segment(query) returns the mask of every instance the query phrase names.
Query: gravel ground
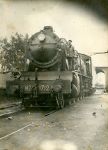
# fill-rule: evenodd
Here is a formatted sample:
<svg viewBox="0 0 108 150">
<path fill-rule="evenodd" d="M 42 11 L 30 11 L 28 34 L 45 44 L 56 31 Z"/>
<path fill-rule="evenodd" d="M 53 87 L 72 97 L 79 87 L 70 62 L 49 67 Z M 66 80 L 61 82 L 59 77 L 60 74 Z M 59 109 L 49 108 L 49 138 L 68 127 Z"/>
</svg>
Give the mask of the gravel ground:
<svg viewBox="0 0 108 150">
<path fill-rule="evenodd" d="M 0 137 L 4 136 L 23 127 L 31 122 L 31 126 L 28 127 L 4 139 L 0 140 L 0 150 L 55 150 L 108 150 L 108 94 L 101 95 L 97 95 L 99 94 L 84 98 L 82 101 L 79 101 L 71 106 L 67 106 L 67 107 L 43 118 L 44 114 L 48 111 L 44 110 L 29 110 L 14 116 L 13 115 L 11 120 L 6 119 L 1 119 L 0 122 Z"/>
</svg>

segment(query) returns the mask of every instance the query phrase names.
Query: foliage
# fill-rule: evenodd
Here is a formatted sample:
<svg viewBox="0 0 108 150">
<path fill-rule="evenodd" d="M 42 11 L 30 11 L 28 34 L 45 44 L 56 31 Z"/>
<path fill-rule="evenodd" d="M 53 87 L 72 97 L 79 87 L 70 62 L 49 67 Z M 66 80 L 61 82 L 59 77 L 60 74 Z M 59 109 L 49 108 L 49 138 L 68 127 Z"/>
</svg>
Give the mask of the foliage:
<svg viewBox="0 0 108 150">
<path fill-rule="evenodd" d="M 4 72 L 8 71 L 12 71 L 17 68 L 17 69 L 22 70 L 24 70 L 25 66 L 25 53 L 27 48 L 28 40 L 28 35 L 23 36 L 23 35 L 16 33 L 15 35 L 11 36 L 10 40 L 9 40 L 6 38 L 0 40 L 0 58 L 1 70 Z"/>
</svg>

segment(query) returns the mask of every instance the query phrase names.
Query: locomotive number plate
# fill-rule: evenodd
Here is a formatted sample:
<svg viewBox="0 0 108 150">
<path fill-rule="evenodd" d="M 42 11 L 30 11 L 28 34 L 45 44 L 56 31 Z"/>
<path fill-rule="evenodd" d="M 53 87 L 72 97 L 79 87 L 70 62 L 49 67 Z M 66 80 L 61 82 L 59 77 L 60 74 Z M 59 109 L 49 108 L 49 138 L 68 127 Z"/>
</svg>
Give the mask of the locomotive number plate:
<svg viewBox="0 0 108 150">
<path fill-rule="evenodd" d="M 48 92 L 50 90 L 50 86 L 48 85 L 39 85 L 39 90 L 44 92 Z"/>
<path fill-rule="evenodd" d="M 24 88 L 26 89 L 24 90 L 30 92 L 32 88 L 32 86 L 31 85 L 26 85 Z"/>
</svg>

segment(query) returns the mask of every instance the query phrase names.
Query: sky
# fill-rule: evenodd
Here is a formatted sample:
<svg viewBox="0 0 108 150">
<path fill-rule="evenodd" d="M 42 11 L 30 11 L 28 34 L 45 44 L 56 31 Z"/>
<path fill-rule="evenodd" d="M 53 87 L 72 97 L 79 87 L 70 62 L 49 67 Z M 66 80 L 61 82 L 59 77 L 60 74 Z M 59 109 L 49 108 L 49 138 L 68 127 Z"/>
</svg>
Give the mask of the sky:
<svg viewBox="0 0 108 150">
<path fill-rule="evenodd" d="M 55 33 L 61 38 L 66 38 L 67 40 L 71 39 L 73 43 L 73 45 L 78 52 L 83 53 L 90 55 L 93 55 L 95 51 L 96 52 L 100 52 L 108 50 L 108 23 L 100 19 L 96 14 L 82 6 L 77 4 L 73 2 L 72 3 L 65 1 L 42 0 L 35 1 L 27 0 L 22 0 L 17 1 L 9 0 L 0 0 L 0 15 L 0 23 L 0 37 L 9 37 L 16 32 L 18 32 L 22 34 L 24 34 L 28 33 L 30 36 L 35 33 L 42 29 L 43 29 L 44 26 L 49 25 L 53 26 Z M 96 55 L 94 60 L 93 58 L 93 63 L 96 65 L 101 65 L 100 61 L 102 57 L 104 61 L 103 64 L 104 66 L 108 66 L 108 56 L 107 54 L 103 56 L 101 55 Z"/>
</svg>

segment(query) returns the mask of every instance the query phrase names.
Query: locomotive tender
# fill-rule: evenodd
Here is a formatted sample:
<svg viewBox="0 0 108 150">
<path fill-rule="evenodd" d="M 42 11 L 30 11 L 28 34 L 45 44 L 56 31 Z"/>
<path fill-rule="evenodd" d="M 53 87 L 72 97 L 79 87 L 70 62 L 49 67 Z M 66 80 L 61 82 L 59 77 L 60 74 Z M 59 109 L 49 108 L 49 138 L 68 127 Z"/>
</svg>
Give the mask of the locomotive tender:
<svg viewBox="0 0 108 150">
<path fill-rule="evenodd" d="M 7 87 L 8 91 L 13 88 L 14 93 L 15 91 L 19 92 L 21 99 L 22 97 L 22 102 L 25 107 L 28 107 L 32 105 L 35 106 L 39 105 L 40 106 L 55 106 L 60 109 L 63 108 L 68 101 L 67 97 L 69 97 L 75 99 L 83 97 L 84 95 L 88 95 L 91 93 L 92 85 L 92 72 L 91 57 L 88 56 L 77 52 L 72 45 L 72 41 L 71 40 L 67 41 L 63 38 L 59 38 L 54 32 L 52 27 L 50 26 L 45 26 L 44 29 L 39 32 L 35 33 L 29 40 L 29 45 L 27 50 L 26 53 L 27 58 L 26 63 L 26 70 L 22 72 L 18 78 L 12 81 L 7 81 Z"/>
</svg>

